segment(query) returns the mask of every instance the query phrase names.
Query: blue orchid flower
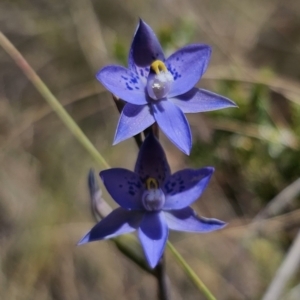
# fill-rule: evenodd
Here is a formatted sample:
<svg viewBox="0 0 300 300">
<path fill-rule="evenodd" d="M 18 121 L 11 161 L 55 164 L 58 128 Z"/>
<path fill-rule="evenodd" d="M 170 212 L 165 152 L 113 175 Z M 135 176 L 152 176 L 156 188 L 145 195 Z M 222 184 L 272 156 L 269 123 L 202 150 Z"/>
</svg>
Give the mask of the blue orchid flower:
<svg viewBox="0 0 300 300">
<path fill-rule="evenodd" d="M 139 133 L 156 122 L 168 138 L 184 153 L 189 154 L 192 146 L 192 140 L 190 127 L 184 113 L 192 113 L 209 111 L 231 107 L 236 107 L 235 103 L 226 98 L 206 90 L 194 87 L 207 69 L 212 49 L 208 45 L 200 44 L 193 44 L 182 48 L 166 59 L 156 35 L 146 23 L 141 20 L 134 36 L 129 55 L 129 62 L 128 69 L 120 66 L 106 66 L 97 73 L 97 79 L 113 94 L 127 102 L 121 114 L 114 140 L 114 145 Z"/>
<path fill-rule="evenodd" d="M 214 171 L 212 167 L 197 169 L 187 169 L 179 171 L 172 175 L 164 151 L 157 139 L 151 133 L 146 138 L 140 150 L 134 172 L 120 168 L 114 168 L 100 172 L 100 176 L 107 190 L 112 197 L 120 206 L 97 224 L 82 238 L 79 244 L 111 238 L 138 230 L 138 235 L 148 262 L 152 269 L 156 266 L 163 253 L 168 237 L 169 229 L 180 231 L 206 233 L 225 227 L 225 222 L 215 219 L 209 219 L 197 216 L 190 205 L 200 197 L 207 185 Z"/>
</svg>

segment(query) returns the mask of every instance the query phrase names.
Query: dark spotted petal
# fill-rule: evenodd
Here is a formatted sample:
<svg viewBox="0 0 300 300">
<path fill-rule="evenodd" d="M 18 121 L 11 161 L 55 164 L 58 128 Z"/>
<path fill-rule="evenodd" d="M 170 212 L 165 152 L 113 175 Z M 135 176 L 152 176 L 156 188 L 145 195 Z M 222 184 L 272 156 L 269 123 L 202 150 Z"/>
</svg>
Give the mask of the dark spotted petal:
<svg viewBox="0 0 300 300">
<path fill-rule="evenodd" d="M 138 231 L 139 238 L 141 242 L 145 255 L 149 264 L 151 268 L 154 268 L 157 264 L 163 253 L 168 237 L 168 230 L 164 216 L 162 212 L 155 212 L 151 213 L 146 213 L 143 218 L 140 224 L 140 227 Z"/>
<path fill-rule="evenodd" d="M 137 74 L 140 78 L 141 81 L 145 86 L 147 82 L 147 78 L 150 70 L 150 64 L 145 67 L 137 66 L 134 61 L 133 56 L 133 46 L 135 37 L 133 39 L 129 53 L 128 62 L 128 67 L 130 71 Z M 135 35 L 138 30 L 140 26 L 141 25 L 138 25 L 135 32 Z"/>
<path fill-rule="evenodd" d="M 120 66 L 107 66 L 102 69 L 98 72 L 96 76 L 99 81 L 112 93 L 123 100 L 133 104 L 142 105 L 147 103 L 144 85 L 141 81 L 139 76 L 125 68 Z"/>
<path fill-rule="evenodd" d="M 118 208 L 112 212 L 105 218 L 96 225 L 79 241 L 78 246 L 86 243 L 104 239 L 108 239 L 119 235 L 128 233 L 132 232 L 136 230 L 142 218 L 143 214 L 142 212 L 124 210 L 123 208 Z"/>
<path fill-rule="evenodd" d="M 177 96 L 185 93 L 192 89 L 195 85 L 200 79 L 206 70 L 208 65 L 211 53 L 211 49 L 208 45 L 198 44 L 193 44 L 182 48 L 170 56 L 166 61 L 167 67 L 172 74 L 174 79 L 171 89 L 168 95 L 169 98 Z"/>
<path fill-rule="evenodd" d="M 143 182 L 150 177 L 154 178 L 158 181 L 160 186 L 164 183 L 165 179 L 170 176 L 170 168 L 166 156 L 162 147 L 158 141 L 151 132 L 146 138 L 140 149 L 135 168 L 135 172 L 139 175 Z"/>
<path fill-rule="evenodd" d="M 200 197 L 207 185 L 214 171 L 214 168 L 210 167 L 199 169 L 187 169 L 177 172 L 170 177 L 165 184 L 163 188 L 166 196 L 165 203 L 163 210 L 176 210 L 184 208 L 190 205 Z"/>
<path fill-rule="evenodd" d="M 191 207 L 187 207 L 179 210 L 164 212 L 167 224 L 169 229 L 178 231 L 193 232 L 204 233 L 209 232 L 223 228 L 227 224 L 224 222 L 216 219 L 200 217 L 196 215 L 195 211 Z"/>
<path fill-rule="evenodd" d="M 100 172 L 100 176 L 107 190 L 113 199 L 122 207 L 126 209 L 130 209 L 143 210 L 142 202 L 141 201 L 144 188 L 140 180 L 139 176 L 135 173 L 126 169 L 118 168 L 113 168 Z"/>
<path fill-rule="evenodd" d="M 164 61 L 164 56 L 163 51 L 159 42 L 155 34 L 149 25 L 144 22 L 145 21 L 140 20 L 140 22 L 134 37 L 131 47 L 129 57 L 129 65 L 130 67 L 133 63 L 139 67 L 149 67 L 153 61 L 158 59 Z"/>
</svg>

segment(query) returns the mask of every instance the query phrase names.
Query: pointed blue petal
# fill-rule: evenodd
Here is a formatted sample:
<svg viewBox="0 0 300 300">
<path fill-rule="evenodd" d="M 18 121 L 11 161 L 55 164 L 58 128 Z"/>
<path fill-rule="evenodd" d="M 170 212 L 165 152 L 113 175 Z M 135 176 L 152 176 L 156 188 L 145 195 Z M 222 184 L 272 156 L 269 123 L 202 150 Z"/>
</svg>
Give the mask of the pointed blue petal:
<svg viewBox="0 0 300 300">
<path fill-rule="evenodd" d="M 169 93 L 168 97 L 174 97 L 185 93 L 192 89 L 195 85 L 200 79 L 206 70 L 210 59 L 211 53 L 211 49 L 208 45 L 200 44 L 193 44 L 182 48 L 170 56 L 166 61 L 167 69 L 172 73 L 174 80 L 173 84 Z"/>
<path fill-rule="evenodd" d="M 142 210 L 143 208 L 141 200 L 144 189 L 143 185 L 138 175 L 135 173 L 126 169 L 118 168 L 114 168 L 106 170 L 100 172 L 100 176 L 107 190 L 113 199 L 122 207 L 126 209 L 131 209 Z"/>
<path fill-rule="evenodd" d="M 169 99 L 171 101 L 181 109 L 185 113 L 193 113 L 211 111 L 216 110 L 233 107 L 238 107 L 234 102 L 227 98 L 209 91 L 203 89 L 193 88 L 188 92 L 182 95 Z"/>
<path fill-rule="evenodd" d="M 165 179 L 170 176 L 170 168 L 166 156 L 162 147 L 159 142 L 151 132 L 146 138 L 141 147 L 137 160 L 135 168 L 135 171 L 140 177 L 143 183 L 146 179 L 150 177 L 155 178 L 158 182 L 160 187 L 164 183 Z"/>
<path fill-rule="evenodd" d="M 158 124 L 161 129 L 170 140 L 182 151 L 186 154 L 189 155 L 191 149 L 192 143 L 190 128 L 188 122 L 186 118 L 180 109 L 170 101 L 163 100 L 153 105 L 153 109 L 154 117 Z"/>
<path fill-rule="evenodd" d="M 139 77 L 141 82 L 145 87 L 147 83 L 147 79 L 150 69 L 150 64 L 145 67 L 142 67 L 135 64 L 133 56 L 133 45 L 137 44 L 136 43 L 135 40 L 135 36 L 140 26 L 140 24 L 138 24 L 134 36 L 129 53 L 128 62 L 128 67 L 132 72 L 137 74 Z"/>
<path fill-rule="evenodd" d="M 155 34 L 149 25 L 142 20 L 141 19 L 135 34 L 131 47 L 129 57 L 129 65 L 132 65 L 133 63 L 139 67 L 149 67 L 152 62 L 158 59 L 164 61 L 164 56 L 163 51 L 159 42 Z"/>
<path fill-rule="evenodd" d="M 150 213 L 146 213 L 143 218 L 140 224 L 140 227 L 138 231 L 139 237 L 146 257 L 149 264 L 151 268 L 154 268 L 163 254 L 168 237 L 168 230 L 164 216 L 162 212 L 154 212 Z"/>
<path fill-rule="evenodd" d="M 163 188 L 166 196 L 165 203 L 163 210 L 176 210 L 184 208 L 190 205 L 200 197 L 207 185 L 215 169 L 211 167 L 205 167 L 207 168 L 195 169 L 187 169 L 179 171 L 169 177 Z"/>
<path fill-rule="evenodd" d="M 114 139 L 113 145 L 114 145 L 137 134 L 141 132 L 145 129 L 153 124 L 155 120 L 150 111 L 150 107 L 147 105 L 136 105 L 127 103 L 123 109 L 122 113 L 121 113 L 119 121 Z"/>
<path fill-rule="evenodd" d="M 140 77 L 136 74 L 123 67 L 119 66 L 115 66 L 111 65 L 113 66 L 108 66 L 103 68 L 98 72 L 96 76 L 99 81 L 112 93 L 121 99 L 130 103 L 139 105 L 146 104 L 147 100 L 145 92 L 145 85 L 140 81 Z"/>
<path fill-rule="evenodd" d="M 128 233 L 132 232 L 136 230 L 143 216 L 143 213 L 134 211 L 127 211 L 122 208 L 118 208 L 112 212 L 105 218 L 95 225 L 77 244 L 80 245 L 90 242 L 96 241 L 104 239 L 108 239 L 119 235 Z"/>
<path fill-rule="evenodd" d="M 179 231 L 204 233 L 209 232 L 223 228 L 227 224 L 224 222 L 216 219 L 200 217 L 196 215 L 195 211 L 191 207 L 187 207 L 179 210 L 164 212 L 167 224 L 169 229 Z"/>
</svg>

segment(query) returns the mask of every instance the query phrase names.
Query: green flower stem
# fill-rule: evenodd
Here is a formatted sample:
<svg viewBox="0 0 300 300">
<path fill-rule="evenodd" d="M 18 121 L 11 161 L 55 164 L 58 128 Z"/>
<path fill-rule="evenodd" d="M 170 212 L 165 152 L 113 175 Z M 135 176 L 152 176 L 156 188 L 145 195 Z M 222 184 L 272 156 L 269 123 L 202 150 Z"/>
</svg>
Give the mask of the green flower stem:
<svg viewBox="0 0 300 300">
<path fill-rule="evenodd" d="M 2 47 L 20 68 L 24 73 L 25 75 L 45 99 L 66 126 L 73 134 L 76 138 L 94 159 L 105 168 L 109 168 L 110 166 L 94 146 L 56 98 L 41 79 L 31 67 L 20 53 L 9 40 L 5 37 L 0 30 L 0 44 Z M 216 299 L 192 269 L 178 252 L 172 244 L 168 242 L 168 247 L 171 251 L 188 276 L 199 290 L 205 296 L 207 300 L 216 300 Z M 145 266 L 144 259 L 141 263 L 141 258 L 137 255 L 136 250 L 130 247 L 132 240 L 128 243 L 128 237 L 124 236 L 119 238 L 114 239 L 118 247 L 125 255 L 129 257 L 145 270 L 151 271 Z"/>
<path fill-rule="evenodd" d="M 168 240 L 167 244 L 168 248 L 172 253 L 187 275 L 192 281 L 194 284 L 203 294 L 208 300 L 217 300 L 193 270 L 187 263 L 184 259 L 171 243 Z"/>
<path fill-rule="evenodd" d="M 66 126 L 90 154 L 93 158 L 105 168 L 109 168 L 109 165 L 106 161 L 76 123 L 52 93 L 41 79 L 27 62 L 20 52 L 16 49 L 12 43 L 5 37 L 0 30 L 0 44 L 3 48 L 10 56 L 20 68 L 31 82 L 44 98 Z"/>
</svg>

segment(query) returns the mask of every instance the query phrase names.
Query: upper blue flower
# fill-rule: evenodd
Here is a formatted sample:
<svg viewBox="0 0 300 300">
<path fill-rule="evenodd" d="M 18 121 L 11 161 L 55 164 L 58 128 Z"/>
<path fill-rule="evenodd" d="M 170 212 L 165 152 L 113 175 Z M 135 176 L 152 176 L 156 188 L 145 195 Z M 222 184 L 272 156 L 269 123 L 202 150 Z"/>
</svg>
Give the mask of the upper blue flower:
<svg viewBox="0 0 300 300">
<path fill-rule="evenodd" d="M 97 79 L 113 94 L 127 102 L 121 114 L 114 140 L 115 144 L 139 133 L 156 121 L 161 129 L 176 146 L 186 154 L 190 153 L 192 142 L 190 128 L 184 113 L 192 113 L 209 111 L 236 106 L 231 100 L 206 90 L 200 89 L 194 87 L 207 69 L 212 49 L 208 45 L 200 44 L 193 44 L 182 48 L 166 59 L 156 35 L 146 23 L 141 20 L 134 36 L 129 55 L 128 69 L 120 66 L 106 66 L 97 73 Z"/>
<path fill-rule="evenodd" d="M 132 232 L 138 229 L 138 235 L 150 267 L 154 268 L 162 255 L 168 238 L 169 229 L 180 231 L 195 232 L 210 232 L 224 227 L 225 223 L 216 219 L 209 219 L 197 216 L 190 205 L 199 198 L 206 187 L 214 170 L 210 167 L 198 169 L 186 169 L 171 175 L 170 170 L 164 151 L 155 137 L 151 133 L 145 140 L 139 153 L 134 172 L 125 169 L 115 168 L 99 172 L 106 188 L 112 197 L 121 207 L 116 209 L 89 231 L 81 240 L 79 244 L 105 239 Z"/>
</svg>

